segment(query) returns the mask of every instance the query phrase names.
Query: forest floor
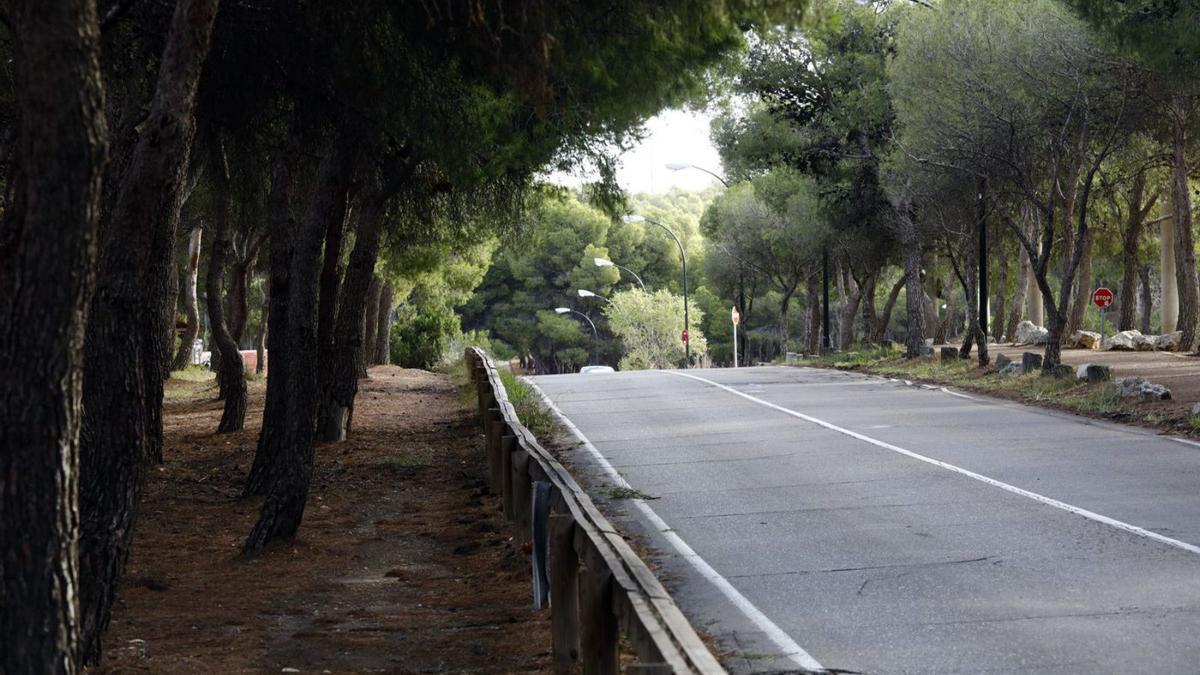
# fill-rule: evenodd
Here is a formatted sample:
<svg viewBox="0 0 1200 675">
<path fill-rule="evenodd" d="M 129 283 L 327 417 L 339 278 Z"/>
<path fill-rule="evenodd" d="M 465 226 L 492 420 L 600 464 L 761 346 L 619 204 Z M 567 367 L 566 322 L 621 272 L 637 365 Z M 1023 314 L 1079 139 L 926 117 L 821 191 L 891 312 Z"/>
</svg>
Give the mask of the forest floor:
<svg viewBox="0 0 1200 675">
<path fill-rule="evenodd" d="M 318 447 L 314 478 L 304 522 L 296 540 L 273 547 L 258 557 L 246 560 L 239 550 L 257 515 L 261 499 L 240 499 L 242 483 L 252 459 L 261 419 L 265 383 L 252 381 L 246 431 L 215 435 L 220 409 L 211 380 L 170 380 L 165 409 L 166 463 L 150 470 L 133 550 L 105 645 L 104 672 L 545 672 L 551 666 L 548 610 L 532 611 L 527 558 L 513 547 L 495 499 L 486 494 L 478 419 L 446 375 L 378 366 L 361 386 L 349 441 Z"/>
</svg>

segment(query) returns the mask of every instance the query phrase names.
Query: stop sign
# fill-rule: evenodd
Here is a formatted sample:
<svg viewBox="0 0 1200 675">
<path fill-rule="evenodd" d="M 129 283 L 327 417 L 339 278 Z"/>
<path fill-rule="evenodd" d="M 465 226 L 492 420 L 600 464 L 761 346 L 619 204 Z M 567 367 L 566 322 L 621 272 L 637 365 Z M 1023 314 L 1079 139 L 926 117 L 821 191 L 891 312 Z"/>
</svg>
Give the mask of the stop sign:
<svg viewBox="0 0 1200 675">
<path fill-rule="evenodd" d="M 1093 294 L 1092 299 L 1094 304 L 1101 309 L 1105 309 L 1111 306 L 1114 301 L 1114 294 L 1109 288 L 1103 287 L 1099 287 Z"/>
<path fill-rule="evenodd" d="M 688 343 L 689 341 L 689 334 L 687 330 L 685 330 L 687 329 L 683 330 L 681 334 L 681 338 L 684 343 Z"/>
</svg>

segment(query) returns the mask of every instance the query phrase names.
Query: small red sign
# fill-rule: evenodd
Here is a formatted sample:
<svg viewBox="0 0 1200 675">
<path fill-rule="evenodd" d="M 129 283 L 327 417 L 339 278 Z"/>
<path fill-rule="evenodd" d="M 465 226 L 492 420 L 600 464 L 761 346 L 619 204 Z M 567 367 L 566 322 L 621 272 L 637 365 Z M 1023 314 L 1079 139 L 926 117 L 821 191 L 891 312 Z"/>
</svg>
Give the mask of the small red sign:
<svg viewBox="0 0 1200 675">
<path fill-rule="evenodd" d="M 686 329 L 682 331 L 681 338 L 684 343 L 688 343 L 689 341 L 689 334 L 687 330 Z"/>
<path fill-rule="evenodd" d="M 1109 288 L 1103 287 L 1099 287 L 1093 294 L 1092 299 L 1094 304 L 1101 309 L 1105 309 L 1111 306 L 1114 301 L 1114 294 Z"/>
</svg>

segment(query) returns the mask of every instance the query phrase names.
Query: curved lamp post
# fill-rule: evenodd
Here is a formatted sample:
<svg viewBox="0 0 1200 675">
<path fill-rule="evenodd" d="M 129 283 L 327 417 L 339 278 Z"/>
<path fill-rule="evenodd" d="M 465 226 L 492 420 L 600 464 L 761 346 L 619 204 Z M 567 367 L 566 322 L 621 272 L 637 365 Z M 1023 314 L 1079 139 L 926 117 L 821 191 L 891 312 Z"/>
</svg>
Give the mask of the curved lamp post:
<svg viewBox="0 0 1200 675">
<path fill-rule="evenodd" d="M 593 321 L 584 313 L 565 307 L 558 307 L 553 310 L 560 315 L 568 313 L 574 313 L 584 318 L 591 327 L 593 334 L 593 348 L 592 361 L 595 362 L 598 360 L 598 331 Z"/>
<path fill-rule="evenodd" d="M 730 186 L 727 180 L 718 174 L 712 171 L 696 165 L 688 163 L 671 162 L 666 164 L 666 169 L 673 171 L 678 171 L 690 169 L 699 170 L 712 176 L 722 183 L 727 188 Z"/>
<path fill-rule="evenodd" d="M 648 222 L 661 228 L 667 232 L 677 245 L 681 256 L 682 264 L 684 311 L 684 334 L 688 333 L 690 324 L 689 319 L 687 270 L 687 262 L 685 250 L 680 240 L 672 230 L 663 224 L 639 215 L 625 215 L 622 220 L 627 223 L 633 223 Z M 690 334 L 685 342 L 686 363 L 685 367 L 690 368 L 691 364 L 690 357 Z"/>
<path fill-rule="evenodd" d="M 599 295 L 589 290 L 583 289 L 577 289 L 577 293 L 580 298 L 597 298 L 605 302 L 610 302 L 610 300 L 604 296 Z"/>
<path fill-rule="evenodd" d="M 643 291 L 646 291 L 645 284 L 639 275 L 628 268 L 617 264 L 605 258 L 595 257 L 594 262 L 597 267 L 605 267 L 612 266 L 630 273 L 637 281 Z"/>
</svg>

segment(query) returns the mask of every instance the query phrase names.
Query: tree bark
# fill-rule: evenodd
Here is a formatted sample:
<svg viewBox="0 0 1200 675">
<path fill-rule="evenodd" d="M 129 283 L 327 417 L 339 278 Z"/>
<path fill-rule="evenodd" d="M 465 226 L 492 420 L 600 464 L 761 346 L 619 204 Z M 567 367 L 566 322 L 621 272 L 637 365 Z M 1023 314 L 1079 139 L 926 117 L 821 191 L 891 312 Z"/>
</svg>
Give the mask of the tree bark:
<svg viewBox="0 0 1200 675">
<path fill-rule="evenodd" d="M 12 158 L 5 184 L 7 193 L 0 231 L 0 413 L 0 673 L 69 672 L 80 671 L 80 629 L 78 609 L 78 459 L 81 412 L 81 348 L 94 281 L 95 247 L 102 178 L 109 148 L 100 71 L 99 29 L 93 0 L 23 0 L 6 5 L 15 111 Z"/>
<path fill-rule="evenodd" d="M 394 286 L 388 281 L 383 284 L 378 311 L 377 320 L 376 343 L 374 351 L 374 365 L 387 365 L 390 360 L 390 332 L 392 321 L 392 312 L 394 297 Z"/>
<path fill-rule="evenodd" d="M 1147 264 L 1142 264 L 1139 269 L 1139 274 L 1141 301 L 1140 330 L 1143 334 L 1151 334 L 1151 315 L 1153 310 L 1150 272 L 1151 274 L 1151 265 Z"/>
<path fill-rule="evenodd" d="M 1127 207 L 1126 220 L 1122 235 L 1122 280 L 1117 300 L 1118 308 L 1117 331 L 1130 330 L 1134 328 L 1136 311 L 1139 259 L 1141 238 L 1145 228 L 1145 220 L 1157 198 L 1153 197 L 1143 206 L 1146 178 L 1144 171 L 1140 171 L 1133 177 L 1127 196 Z"/>
<path fill-rule="evenodd" d="M 319 442 L 334 442 L 344 440 L 352 418 L 354 401 L 358 388 L 358 366 L 364 351 L 364 319 L 367 314 L 369 292 L 379 248 L 382 228 L 388 201 L 399 187 L 394 185 L 373 187 L 365 197 L 358 221 L 356 239 L 342 285 L 329 365 L 330 380 L 322 395 L 318 414 L 316 435 Z"/>
<path fill-rule="evenodd" d="M 207 312 L 214 345 L 214 357 L 219 353 L 220 386 L 224 403 L 223 413 L 217 429 L 218 433 L 238 431 L 244 428 L 247 399 L 247 389 L 244 373 L 244 366 L 238 346 L 231 333 L 225 316 L 223 298 L 223 283 L 232 236 L 230 221 L 230 206 L 228 202 L 228 183 L 223 180 L 217 180 L 216 223 L 213 235 L 206 278 Z"/>
<path fill-rule="evenodd" d="M 377 309 L 380 303 L 382 291 L 382 279 L 373 273 L 368 289 L 366 309 L 364 313 L 364 334 L 363 343 L 364 347 L 360 352 L 360 364 L 359 374 L 361 379 L 367 377 L 367 366 L 372 364 L 378 329 L 378 314 Z"/>
<path fill-rule="evenodd" d="M 1032 266 L 1028 254 L 1022 246 L 1018 246 L 1018 255 L 1019 263 L 1016 282 L 1014 286 L 1014 290 L 1004 328 L 1004 339 L 1010 342 L 1014 341 L 1017 327 L 1022 318 L 1025 307 L 1026 295 L 1031 284 Z"/>
<path fill-rule="evenodd" d="M 197 293 L 198 270 L 203 230 L 201 223 L 197 222 L 193 227 L 189 238 L 188 261 L 181 289 L 186 317 L 187 327 L 182 335 L 180 344 L 170 368 L 173 371 L 182 370 L 190 363 L 193 343 L 199 334 L 199 319 Z"/>
<path fill-rule="evenodd" d="M 109 210 L 103 214 L 97 284 L 85 341 L 83 390 L 85 411 L 81 436 L 81 612 L 84 658 L 91 663 L 99 662 L 101 635 L 109 620 L 119 578 L 127 558 L 147 461 L 161 459 L 161 411 L 163 392 L 162 303 L 194 131 L 195 92 L 208 48 L 219 0 L 180 0 L 175 7 L 153 99 Z"/>
<path fill-rule="evenodd" d="M 1005 232 L 1004 228 L 992 228 L 994 242 L 992 256 L 997 262 L 993 318 L 991 324 L 992 333 L 996 342 L 1001 342 L 1005 335 L 1005 319 L 1007 318 L 1009 270 Z"/>
<path fill-rule="evenodd" d="M 906 274 L 902 274 L 893 285 L 885 302 L 884 307 L 872 329 L 871 342 L 878 344 L 885 338 L 900 291 L 906 287 L 907 278 Z"/>
<path fill-rule="evenodd" d="M 1092 253 L 1094 238 L 1094 233 L 1089 229 L 1083 239 L 1082 256 L 1077 267 L 1074 296 L 1064 334 L 1069 337 L 1082 328 L 1084 318 L 1087 307 L 1091 305 L 1091 296 L 1093 291 L 1092 262 Z"/>
<path fill-rule="evenodd" d="M 916 229 L 910 213 L 902 212 L 900 216 L 901 226 L 901 242 L 904 254 L 905 270 L 904 275 L 906 295 L 906 315 L 907 321 L 906 358 L 917 358 L 921 356 L 925 347 L 923 328 L 924 300 L 925 295 L 921 280 L 921 251 Z"/>
<path fill-rule="evenodd" d="M 1192 103 L 1181 99 L 1176 102 L 1172 116 L 1172 155 L 1171 159 L 1172 177 L 1172 218 L 1174 225 L 1175 272 L 1179 298 L 1179 315 L 1176 329 L 1182 331 L 1179 347 L 1180 352 L 1189 352 L 1195 349 L 1197 322 L 1200 318 L 1200 289 L 1198 285 L 1188 176 L 1187 135 L 1188 112 Z"/>
<path fill-rule="evenodd" d="M 267 352 L 271 361 L 270 371 L 268 375 L 262 426 L 253 463 L 244 490 L 244 496 L 267 495 L 278 472 L 276 465 L 282 455 L 281 445 L 285 437 L 286 407 L 289 394 L 289 368 L 287 345 L 291 266 L 297 225 L 290 214 L 289 199 L 292 178 L 289 167 L 293 158 L 286 154 L 277 161 L 273 171 L 267 208 L 270 242 L 270 274 L 267 301 Z"/>
<path fill-rule="evenodd" d="M 269 296 L 270 298 L 269 280 L 267 286 L 264 292 L 264 297 L 261 309 L 261 313 L 259 329 L 255 340 L 256 360 L 255 373 L 261 376 L 266 370 L 266 361 L 267 357 L 266 344 L 266 339 L 268 331 L 268 327 L 270 304 Z"/>
<path fill-rule="evenodd" d="M 1168 333 L 1176 330 L 1179 314 L 1179 298 L 1176 271 L 1177 267 L 1175 253 L 1176 242 L 1173 216 L 1164 220 L 1160 226 L 1160 264 L 1159 275 L 1161 290 L 1161 310 L 1160 314 L 1162 333 Z"/>
<path fill-rule="evenodd" d="M 357 158 L 356 144 L 343 136 L 335 138 L 321 166 L 310 204 L 295 238 L 288 272 L 286 309 L 287 328 L 284 334 L 271 334 L 283 339 L 287 388 L 282 406 L 283 419 L 264 417 L 263 436 L 272 428 L 272 457 L 267 461 L 268 474 L 260 483 L 270 487 L 259 517 L 242 548 L 245 553 L 253 554 L 274 541 L 293 538 L 301 523 L 310 486 L 313 463 L 314 424 L 318 399 L 318 376 L 312 365 L 318 357 L 318 298 L 323 240 L 332 223 L 343 221 L 346 216 L 346 202 Z M 278 359 L 272 367 L 273 374 L 280 368 Z M 259 454 L 263 453 L 263 443 L 260 439 Z"/>
<path fill-rule="evenodd" d="M 807 315 L 806 320 L 806 342 L 805 349 L 807 354 L 812 355 L 820 354 L 820 341 L 822 324 L 821 291 L 821 276 L 819 270 L 814 270 L 805 278 L 805 298 Z"/>
<path fill-rule="evenodd" d="M 854 324 L 865 289 L 856 285 L 855 289 L 850 293 L 846 305 L 843 309 L 843 314 L 841 322 L 840 348 L 844 351 L 848 351 L 854 340 Z M 864 286 L 869 285 L 864 281 Z"/>
<path fill-rule="evenodd" d="M 230 288 L 228 296 L 229 317 L 228 318 L 229 332 L 235 343 L 240 347 L 243 338 L 248 317 L 248 293 L 259 250 L 266 237 L 266 233 L 259 235 L 251 234 L 245 248 L 237 258 L 230 264 Z M 231 235 L 230 242 L 234 240 Z M 232 245 L 229 250 L 234 250 Z"/>
</svg>

